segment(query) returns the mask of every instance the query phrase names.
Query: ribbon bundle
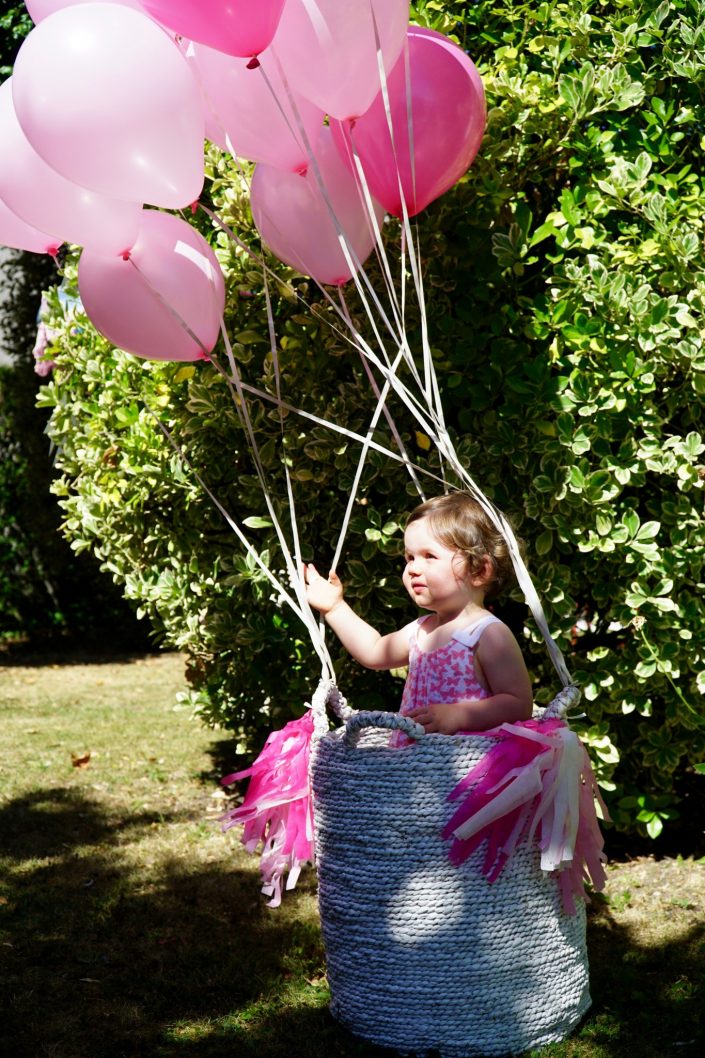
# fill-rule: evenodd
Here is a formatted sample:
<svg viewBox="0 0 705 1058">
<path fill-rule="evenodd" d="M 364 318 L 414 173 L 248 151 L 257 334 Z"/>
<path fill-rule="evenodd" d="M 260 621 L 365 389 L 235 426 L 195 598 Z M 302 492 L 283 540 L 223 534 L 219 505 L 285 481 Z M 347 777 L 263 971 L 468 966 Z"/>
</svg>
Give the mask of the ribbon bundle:
<svg viewBox="0 0 705 1058">
<path fill-rule="evenodd" d="M 249 776 L 250 780 L 243 803 L 222 817 L 224 831 L 244 823 L 242 842 L 248 852 L 253 853 L 262 841 L 263 845 L 260 863 L 264 894 L 271 897 L 268 907 L 280 906 L 284 872 L 288 871 L 286 890 L 295 888 L 303 862 L 313 860 L 313 820 L 309 781 L 309 764 L 314 723 L 312 713 L 308 710 L 301 718 L 287 723 L 284 728 L 270 733 L 261 753 L 251 767 L 222 778 L 222 784 L 227 785 Z"/>
<path fill-rule="evenodd" d="M 605 883 L 603 840 L 596 815 L 595 800 L 599 802 L 604 818 L 608 818 L 585 748 L 576 734 L 560 719 L 503 724 L 491 734 L 499 740 L 448 796 L 450 801 L 464 799 L 444 829 L 443 836 L 451 841 L 449 856 L 453 864 L 460 865 L 487 839 L 487 847 L 482 870 L 490 883 L 497 879 L 519 844 L 537 839 L 541 854 L 541 868 L 548 873 L 557 873 L 564 909 L 571 914 L 576 913 L 575 898 L 587 899 L 584 882 L 591 879 L 594 889 L 600 891 Z"/>
</svg>

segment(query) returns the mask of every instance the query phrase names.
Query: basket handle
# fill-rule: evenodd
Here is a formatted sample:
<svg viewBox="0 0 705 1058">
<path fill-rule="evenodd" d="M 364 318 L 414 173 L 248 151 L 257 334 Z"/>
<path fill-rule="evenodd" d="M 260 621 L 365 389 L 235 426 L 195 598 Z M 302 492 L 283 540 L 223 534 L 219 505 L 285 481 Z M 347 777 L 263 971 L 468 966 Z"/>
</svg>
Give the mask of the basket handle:
<svg viewBox="0 0 705 1058">
<path fill-rule="evenodd" d="M 541 715 L 541 719 L 563 719 L 568 711 L 574 708 L 579 703 L 581 696 L 580 688 L 573 683 L 563 687 L 545 709 Z"/>
<path fill-rule="evenodd" d="M 410 717 L 404 716 L 396 712 L 378 711 L 369 711 L 365 712 L 357 712 L 346 721 L 345 728 L 344 741 L 348 746 L 356 747 L 363 729 L 373 727 L 394 730 L 399 730 L 411 738 L 417 740 L 425 736 L 425 731 L 422 725 L 415 722 Z"/>
<path fill-rule="evenodd" d="M 397 712 L 377 711 L 360 712 L 351 708 L 333 681 L 324 679 L 319 684 L 311 700 L 315 729 L 318 737 L 322 737 L 329 729 L 327 710 L 329 706 L 336 716 L 345 723 L 344 741 L 351 746 L 356 746 L 362 730 L 369 727 L 375 727 L 401 731 L 412 739 L 419 740 L 425 733 L 424 728 L 410 718 Z M 582 694 L 576 684 L 569 684 L 561 689 L 541 714 L 541 719 L 563 719 L 566 713 L 578 705 Z"/>
<path fill-rule="evenodd" d="M 342 721 L 345 722 L 355 715 L 356 711 L 349 706 L 333 680 L 324 678 L 320 681 L 311 701 L 311 706 L 314 723 L 314 729 L 318 737 L 325 735 L 329 729 L 327 707 Z"/>
<path fill-rule="evenodd" d="M 354 714 L 346 718 L 344 740 L 347 745 L 353 747 L 357 745 L 362 730 L 371 727 L 383 728 L 400 731 L 416 741 L 425 735 L 424 727 L 408 717 L 396 712 L 377 711 L 357 712 L 350 711 Z M 541 715 L 541 719 L 562 719 L 568 711 L 576 706 L 580 700 L 581 693 L 577 685 L 571 684 L 561 689 Z"/>
</svg>

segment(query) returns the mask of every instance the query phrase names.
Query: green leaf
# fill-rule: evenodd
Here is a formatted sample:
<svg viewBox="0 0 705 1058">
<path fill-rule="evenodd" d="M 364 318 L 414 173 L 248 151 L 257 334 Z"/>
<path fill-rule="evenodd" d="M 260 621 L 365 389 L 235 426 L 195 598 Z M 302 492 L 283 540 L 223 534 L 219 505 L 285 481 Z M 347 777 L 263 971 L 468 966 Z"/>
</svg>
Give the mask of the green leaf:
<svg viewBox="0 0 705 1058">
<path fill-rule="evenodd" d="M 640 542 L 644 542 L 655 538 L 659 533 L 661 526 L 660 522 L 654 521 L 650 521 L 641 525 L 633 538 Z"/>
<path fill-rule="evenodd" d="M 256 343 L 265 343 L 269 340 L 257 332 L 252 330 L 245 330 L 237 333 L 234 337 L 236 342 L 245 345 Z"/>
<path fill-rule="evenodd" d="M 538 555 L 545 555 L 549 553 L 553 546 L 553 533 L 549 530 L 544 530 L 536 540 L 535 547 Z"/>
<path fill-rule="evenodd" d="M 529 246 L 532 247 L 538 245 L 546 239 L 555 235 L 557 230 L 552 222 L 547 222 L 537 227 L 529 241 Z"/>
<path fill-rule="evenodd" d="M 249 516 L 243 520 L 243 525 L 249 528 L 257 529 L 266 528 L 271 528 L 273 524 L 269 518 L 258 516 Z"/>
<path fill-rule="evenodd" d="M 652 839 L 656 839 L 663 831 L 663 820 L 657 815 L 653 815 L 646 824 L 647 833 Z"/>
<path fill-rule="evenodd" d="M 574 227 L 579 226 L 581 219 L 581 215 L 579 211 L 576 207 L 574 196 L 568 188 L 564 188 L 561 194 L 560 201 L 561 212 L 567 222 Z"/>
</svg>

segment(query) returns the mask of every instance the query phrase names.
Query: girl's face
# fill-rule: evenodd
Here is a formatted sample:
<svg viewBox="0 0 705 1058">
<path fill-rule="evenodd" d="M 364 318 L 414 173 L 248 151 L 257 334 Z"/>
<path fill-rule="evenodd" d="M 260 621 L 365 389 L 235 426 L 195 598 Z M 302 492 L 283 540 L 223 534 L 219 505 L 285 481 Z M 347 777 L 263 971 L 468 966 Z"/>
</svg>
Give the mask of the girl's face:
<svg viewBox="0 0 705 1058">
<path fill-rule="evenodd" d="M 425 609 L 445 614 L 458 613 L 470 602 L 481 603 L 484 593 L 471 583 L 466 571 L 465 561 L 460 553 L 445 546 L 435 535 L 427 518 L 422 518 L 412 523 L 405 532 L 405 566 L 402 579 L 405 587 L 416 604 Z"/>
</svg>

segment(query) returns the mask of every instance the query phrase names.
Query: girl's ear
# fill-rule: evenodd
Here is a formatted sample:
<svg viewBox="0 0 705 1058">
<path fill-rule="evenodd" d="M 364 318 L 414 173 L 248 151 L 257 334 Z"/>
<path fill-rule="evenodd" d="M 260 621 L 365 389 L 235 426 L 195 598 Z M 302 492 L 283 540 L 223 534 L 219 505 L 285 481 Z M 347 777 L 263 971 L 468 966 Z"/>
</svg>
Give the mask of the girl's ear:
<svg viewBox="0 0 705 1058">
<path fill-rule="evenodd" d="M 472 587 L 477 588 L 487 587 L 494 577 L 494 566 L 489 555 L 485 555 L 478 569 L 468 574 L 468 580 Z"/>
</svg>

